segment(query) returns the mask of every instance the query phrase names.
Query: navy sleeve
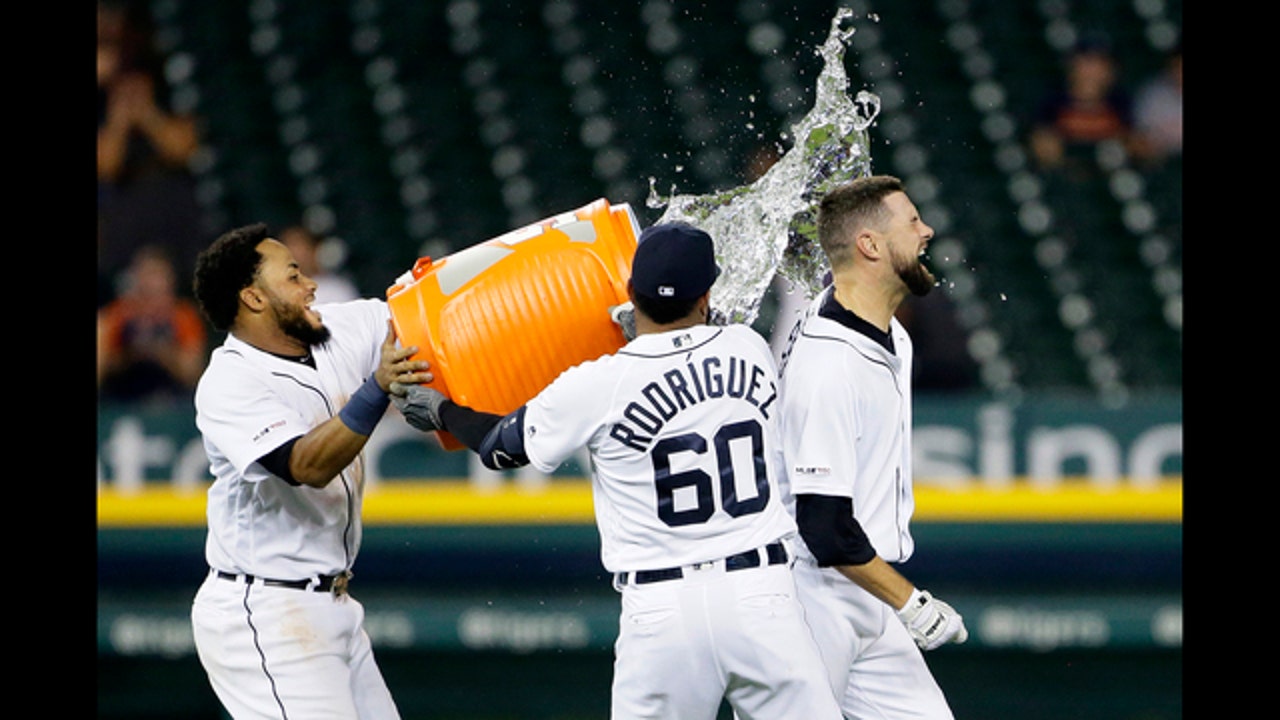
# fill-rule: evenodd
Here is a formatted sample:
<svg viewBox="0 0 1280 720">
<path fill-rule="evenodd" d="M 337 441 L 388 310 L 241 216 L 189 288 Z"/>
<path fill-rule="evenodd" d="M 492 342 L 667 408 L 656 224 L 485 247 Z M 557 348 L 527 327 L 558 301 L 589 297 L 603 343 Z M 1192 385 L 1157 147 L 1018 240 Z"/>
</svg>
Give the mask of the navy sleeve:
<svg viewBox="0 0 1280 720">
<path fill-rule="evenodd" d="M 477 411 L 446 399 L 440 406 L 440 418 L 444 428 L 460 442 L 479 454 L 482 442 L 491 429 L 498 425 L 503 416 Z"/>
<path fill-rule="evenodd" d="M 494 414 L 481 412 L 447 400 L 442 403 L 440 410 L 441 421 L 446 430 L 470 449 L 479 455 L 484 465 L 490 469 L 498 470 L 522 467 L 529 462 L 523 446 L 523 419 L 525 410 L 523 406 L 504 417 Z"/>
<path fill-rule="evenodd" d="M 862 565 L 874 559 L 876 552 L 862 528 L 853 515 L 851 498 L 806 494 L 797 494 L 796 499 L 797 524 L 802 538 L 821 567 L 841 565 Z"/>
<path fill-rule="evenodd" d="M 287 441 L 258 459 L 259 464 L 273 474 L 279 477 L 287 483 L 294 486 L 298 486 L 302 484 L 297 482 L 292 475 L 289 464 L 292 448 L 299 438 L 295 437 Z"/>
<path fill-rule="evenodd" d="M 499 423 L 491 428 L 481 444 L 479 454 L 484 465 L 490 469 L 497 470 L 523 467 L 529 463 L 523 444 L 523 420 L 526 407 L 522 407 L 503 418 Z"/>
</svg>

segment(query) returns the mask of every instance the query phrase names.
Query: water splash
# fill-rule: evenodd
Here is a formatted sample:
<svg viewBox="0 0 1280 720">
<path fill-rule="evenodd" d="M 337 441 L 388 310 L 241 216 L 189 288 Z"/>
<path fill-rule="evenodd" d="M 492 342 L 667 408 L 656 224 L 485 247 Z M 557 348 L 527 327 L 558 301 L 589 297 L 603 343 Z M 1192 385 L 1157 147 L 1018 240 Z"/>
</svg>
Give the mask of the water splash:
<svg viewBox="0 0 1280 720">
<path fill-rule="evenodd" d="M 817 294 L 828 266 L 816 239 L 816 214 L 818 201 L 827 190 L 855 178 L 872 174 L 867 129 L 880 111 L 880 98 L 864 90 L 850 99 L 844 63 L 846 44 L 856 29 L 847 23 L 853 11 L 841 7 L 831 21 L 829 35 L 817 51 L 825 62 L 816 84 L 814 107 L 790 130 L 795 144 L 761 177 L 749 185 L 705 195 L 674 194 L 662 199 L 650 178 L 649 208 L 666 208 L 658 222 L 681 220 L 702 228 L 715 239 L 717 260 L 723 272 L 711 292 L 713 322 L 753 323 L 769 285 L 778 273 L 807 295 Z"/>
</svg>

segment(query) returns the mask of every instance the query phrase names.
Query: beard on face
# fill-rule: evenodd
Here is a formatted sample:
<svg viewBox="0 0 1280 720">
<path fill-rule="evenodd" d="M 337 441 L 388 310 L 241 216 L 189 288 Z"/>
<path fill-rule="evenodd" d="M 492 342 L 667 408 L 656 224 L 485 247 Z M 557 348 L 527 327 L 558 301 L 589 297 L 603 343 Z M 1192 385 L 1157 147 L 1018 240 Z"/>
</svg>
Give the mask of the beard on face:
<svg viewBox="0 0 1280 720">
<path fill-rule="evenodd" d="M 936 278 L 919 257 L 914 256 L 903 260 L 895 259 L 895 268 L 898 275 L 913 295 L 919 297 L 927 295 L 932 289 L 936 283 Z"/>
<path fill-rule="evenodd" d="M 289 305 L 278 299 L 273 297 L 270 302 L 277 317 L 281 330 L 287 335 L 304 343 L 309 347 L 324 344 L 330 338 L 330 330 L 322 324 L 318 326 L 312 325 L 306 314 L 305 308 L 298 305 Z"/>
</svg>

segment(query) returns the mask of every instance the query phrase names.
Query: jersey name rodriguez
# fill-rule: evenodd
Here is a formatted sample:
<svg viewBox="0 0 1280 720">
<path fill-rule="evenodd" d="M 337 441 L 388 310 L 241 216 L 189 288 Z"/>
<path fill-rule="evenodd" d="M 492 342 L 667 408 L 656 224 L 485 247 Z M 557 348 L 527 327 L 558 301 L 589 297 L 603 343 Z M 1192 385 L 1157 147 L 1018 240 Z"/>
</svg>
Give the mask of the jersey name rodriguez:
<svg viewBox="0 0 1280 720">
<path fill-rule="evenodd" d="M 750 360 L 729 355 L 724 357 L 711 355 L 694 362 L 687 362 L 667 370 L 641 387 L 638 393 L 627 402 L 622 412 L 622 419 L 611 426 L 609 436 L 626 446 L 640 452 L 646 452 L 665 425 L 683 411 L 706 401 L 725 397 L 741 399 L 754 406 L 765 419 L 778 396 L 774 374 Z"/>
</svg>

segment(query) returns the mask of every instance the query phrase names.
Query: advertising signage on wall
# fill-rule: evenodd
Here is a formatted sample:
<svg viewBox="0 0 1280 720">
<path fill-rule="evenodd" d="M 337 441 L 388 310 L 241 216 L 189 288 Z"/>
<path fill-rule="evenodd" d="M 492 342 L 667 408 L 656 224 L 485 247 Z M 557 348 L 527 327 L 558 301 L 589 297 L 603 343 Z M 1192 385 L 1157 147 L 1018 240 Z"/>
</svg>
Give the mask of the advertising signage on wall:
<svg viewBox="0 0 1280 720">
<path fill-rule="evenodd" d="M 1038 397 L 1012 404 L 980 399 L 918 398 L 914 421 L 914 473 L 918 486 L 965 487 L 976 483 L 992 487 L 1023 482 L 1048 488 L 1076 479 L 1099 485 L 1157 485 L 1161 480 L 1182 479 L 1182 408 L 1179 394 L 1130 401 L 1121 409 L 1074 397 Z M 144 411 L 102 408 L 98 418 L 97 472 L 100 485 L 124 492 L 160 483 L 189 488 L 207 483 L 212 476 L 189 408 Z M 471 452 L 444 451 L 432 436 L 419 433 L 395 416 L 395 408 L 375 432 L 365 452 L 369 482 L 468 478 L 479 485 L 505 481 L 474 463 Z M 571 459 L 554 474 L 582 478 L 585 465 Z M 547 478 L 529 474 L 527 467 L 514 481 L 534 484 Z"/>
</svg>

